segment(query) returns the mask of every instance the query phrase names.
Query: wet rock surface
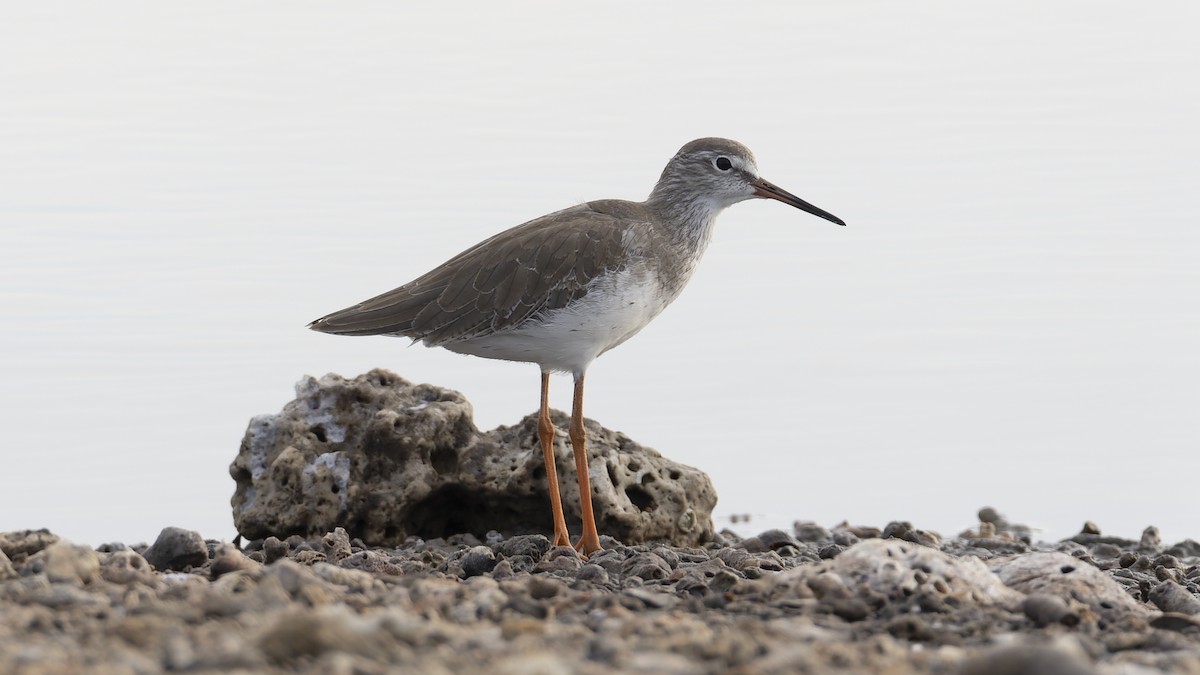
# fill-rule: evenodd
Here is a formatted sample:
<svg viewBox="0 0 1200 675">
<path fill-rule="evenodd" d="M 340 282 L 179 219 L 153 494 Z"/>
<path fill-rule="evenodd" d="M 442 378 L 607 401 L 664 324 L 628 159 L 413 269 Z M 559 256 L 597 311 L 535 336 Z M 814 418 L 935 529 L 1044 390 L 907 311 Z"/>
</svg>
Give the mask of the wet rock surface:
<svg viewBox="0 0 1200 675">
<path fill-rule="evenodd" d="M 798 523 L 794 532 L 768 531 L 744 539 L 726 530 L 700 546 L 676 546 L 658 541 L 629 545 L 604 537 L 605 549 L 584 559 L 541 536 L 461 533 L 442 538 L 409 537 L 397 546 L 369 546 L 340 527 L 317 535 L 262 538 L 237 546 L 172 529 L 163 535 L 195 556 L 182 570 L 157 568 L 146 557 L 155 547 L 110 543 L 93 550 L 40 531 L 0 533 L 0 635 L 0 672 L 189 672 L 424 673 L 491 672 L 504 673 L 1015 673 L 1099 674 L 1200 673 L 1200 553 L 1195 542 L 1165 543 L 1103 537 L 1098 529 L 1060 542 L 1032 542 L 1026 530 L 991 520 L 952 538 L 903 526 L 878 528 Z M 204 561 L 198 558 L 197 541 L 204 542 Z"/>
<path fill-rule="evenodd" d="M 493 530 L 508 536 L 552 531 L 544 465 L 533 414 L 515 425 L 481 433 L 473 423 L 471 406 L 459 393 L 431 385 L 415 385 L 386 370 L 374 370 L 351 380 L 330 374 L 318 380 L 309 376 L 296 385 L 296 398 L 277 413 L 253 418 L 230 470 L 237 486 L 232 502 L 236 529 L 247 539 L 318 537 L 341 526 L 350 536 L 373 546 L 400 545 L 412 535 L 429 539 L 469 532 L 478 538 Z M 625 542 L 665 541 L 678 546 L 695 546 L 712 539 L 716 494 L 708 477 L 697 469 L 672 461 L 624 436 L 587 419 L 588 463 L 598 530 Z M 551 416 L 558 430 L 556 462 L 565 516 L 575 535 L 581 512 L 574 459 L 564 432 L 569 419 L 556 411 Z"/>
</svg>

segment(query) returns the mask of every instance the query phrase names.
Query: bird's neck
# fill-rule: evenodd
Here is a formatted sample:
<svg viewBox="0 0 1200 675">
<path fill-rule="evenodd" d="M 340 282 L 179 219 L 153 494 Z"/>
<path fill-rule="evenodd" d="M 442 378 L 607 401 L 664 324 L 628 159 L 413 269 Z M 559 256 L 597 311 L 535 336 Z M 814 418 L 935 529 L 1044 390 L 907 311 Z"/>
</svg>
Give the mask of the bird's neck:
<svg viewBox="0 0 1200 675">
<path fill-rule="evenodd" d="M 656 214 L 664 236 L 669 241 L 682 253 L 697 260 L 703 253 L 711 239 L 713 226 L 717 216 L 726 206 L 702 197 L 691 199 L 673 199 L 663 198 L 656 189 L 644 205 Z"/>
</svg>

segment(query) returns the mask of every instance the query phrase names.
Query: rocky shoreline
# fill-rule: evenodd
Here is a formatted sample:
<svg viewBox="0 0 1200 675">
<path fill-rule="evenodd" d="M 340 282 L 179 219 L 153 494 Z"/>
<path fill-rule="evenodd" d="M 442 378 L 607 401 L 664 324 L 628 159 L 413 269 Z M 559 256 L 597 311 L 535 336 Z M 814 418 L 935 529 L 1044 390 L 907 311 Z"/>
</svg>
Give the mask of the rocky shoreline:
<svg viewBox="0 0 1200 675">
<path fill-rule="evenodd" d="M 774 530 L 743 539 L 725 530 L 704 546 L 625 545 L 605 536 L 605 550 L 585 559 L 539 535 L 463 534 L 427 540 L 412 536 L 400 546 L 370 547 L 338 528 L 320 537 L 254 540 L 241 547 L 170 527 L 151 546 L 110 544 L 95 549 L 71 544 L 45 531 L 0 533 L 0 673 L 154 673 L 158 672 L 461 673 L 730 673 L 1200 673 L 1200 544 L 1190 540 L 1164 546 L 1152 527 L 1138 540 L 1103 536 L 1093 524 L 1062 543 L 1030 543 L 1027 530 L 984 508 L 976 528 L 947 539 L 900 522 L 877 528 L 797 523 L 792 532 Z"/>
<path fill-rule="evenodd" d="M 551 547 L 547 481 L 534 418 L 486 432 L 475 428 L 470 404 L 458 393 L 377 370 L 355 377 L 303 378 L 281 412 L 252 418 L 232 465 L 235 542 L 216 541 L 186 529 L 165 528 L 153 544 L 78 546 L 42 529 L 0 533 L 0 673 L 399 673 L 594 674 L 952 673 L 960 675 L 1200 674 L 1200 544 L 1191 540 L 1166 545 L 1151 526 L 1137 540 L 1106 536 L 1091 522 L 1068 541 L 1034 543 L 1030 529 L 983 508 L 974 527 L 948 539 L 897 520 L 881 528 L 804 522 L 743 538 L 728 530 L 714 532 L 711 514 L 717 496 L 708 477 L 589 419 L 585 422 L 593 496 L 603 549 L 583 558 L 570 547 Z M 568 523 L 579 523 L 578 490 L 562 491 Z M 557 468 L 564 483 L 574 471 L 572 453 L 559 444 Z"/>
</svg>

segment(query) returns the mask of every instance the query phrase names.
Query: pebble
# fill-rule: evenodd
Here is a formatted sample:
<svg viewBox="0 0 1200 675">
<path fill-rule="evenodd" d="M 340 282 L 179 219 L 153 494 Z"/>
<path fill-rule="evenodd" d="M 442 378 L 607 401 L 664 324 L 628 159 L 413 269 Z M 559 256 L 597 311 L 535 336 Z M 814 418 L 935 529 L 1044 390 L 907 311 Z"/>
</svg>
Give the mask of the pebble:
<svg viewBox="0 0 1200 675">
<path fill-rule="evenodd" d="M 1140 540 L 1138 544 L 1138 550 L 1153 552 L 1160 550 L 1162 547 L 1160 536 L 1157 527 L 1149 526 L 1143 532 Z"/>
<path fill-rule="evenodd" d="M 1200 615 L 1200 599 L 1181 585 L 1171 580 L 1161 582 L 1150 591 L 1148 599 L 1164 612 L 1170 612 L 1188 615 Z"/>
<path fill-rule="evenodd" d="M 131 550 L 120 550 L 111 553 L 101 554 L 100 565 L 100 573 L 103 579 L 111 583 L 125 585 L 135 584 L 154 585 L 156 580 L 153 568 L 140 554 Z"/>
<path fill-rule="evenodd" d="M 1080 621 L 1078 613 L 1072 610 L 1065 600 L 1061 597 L 1042 593 L 1032 593 L 1027 596 L 1023 604 L 1024 614 L 1039 626 L 1058 624 L 1069 626 L 1077 625 Z"/>
<path fill-rule="evenodd" d="M 346 530 L 338 526 L 335 530 L 324 535 L 321 540 L 322 546 L 327 559 L 333 561 L 337 561 L 349 556 L 352 552 L 351 547 L 350 538 Z"/>
<path fill-rule="evenodd" d="M 57 541 L 30 557 L 27 567 L 35 571 L 44 573 L 51 583 L 67 583 L 82 585 L 90 583 L 100 575 L 100 562 L 96 551 L 86 546 L 75 545 L 64 541 Z"/>
<path fill-rule="evenodd" d="M 154 543 L 142 553 L 143 557 L 158 571 L 185 571 L 190 568 L 199 567 L 209 561 L 208 548 L 202 536 L 195 532 L 176 527 L 167 527 L 162 530 Z"/>
<path fill-rule="evenodd" d="M 465 550 L 459 559 L 459 563 L 466 577 L 474 577 L 490 572 L 497 566 L 496 555 L 490 547 L 480 545 L 471 547 Z"/>
</svg>

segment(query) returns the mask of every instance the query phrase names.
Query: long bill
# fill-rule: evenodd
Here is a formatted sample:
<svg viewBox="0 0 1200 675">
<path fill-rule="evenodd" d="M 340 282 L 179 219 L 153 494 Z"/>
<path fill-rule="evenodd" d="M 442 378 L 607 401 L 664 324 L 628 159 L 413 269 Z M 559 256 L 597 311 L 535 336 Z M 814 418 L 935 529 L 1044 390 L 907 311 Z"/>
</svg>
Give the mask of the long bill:
<svg viewBox="0 0 1200 675">
<path fill-rule="evenodd" d="M 757 197 L 777 200 L 842 226 L 847 225 L 842 219 L 809 203 L 773 184 L 761 178 L 757 178 L 752 183 Z"/>
</svg>

